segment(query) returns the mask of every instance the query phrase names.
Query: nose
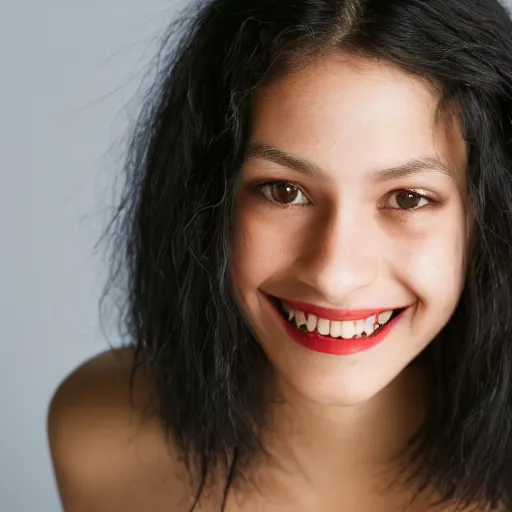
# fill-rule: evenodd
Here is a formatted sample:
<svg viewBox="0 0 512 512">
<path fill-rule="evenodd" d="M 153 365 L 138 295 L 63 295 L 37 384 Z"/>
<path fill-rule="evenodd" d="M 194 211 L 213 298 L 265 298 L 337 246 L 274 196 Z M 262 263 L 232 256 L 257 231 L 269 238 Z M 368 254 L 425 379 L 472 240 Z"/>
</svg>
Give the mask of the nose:
<svg viewBox="0 0 512 512">
<path fill-rule="evenodd" d="M 296 271 L 295 275 L 301 282 L 314 289 L 317 294 L 333 304 L 338 305 L 345 299 L 360 290 L 370 286 L 377 278 L 382 259 L 378 241 L 378 232 L 371 218 L 363 219 L 361 215 L 338 212 L 328 218 L 319 219 L 314 226 L 310 226 L 308 235 L 304 237 L 303 246 L 299 257 L 296 261 Z"/>
</svg>

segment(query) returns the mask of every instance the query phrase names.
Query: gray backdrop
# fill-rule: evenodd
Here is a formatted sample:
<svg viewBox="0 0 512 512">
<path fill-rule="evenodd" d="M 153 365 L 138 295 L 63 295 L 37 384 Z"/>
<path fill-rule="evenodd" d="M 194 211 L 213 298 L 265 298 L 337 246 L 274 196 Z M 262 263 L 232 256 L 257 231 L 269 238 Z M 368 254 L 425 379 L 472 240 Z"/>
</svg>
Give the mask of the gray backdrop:
<svg viewBox="0 0 512 512">
<path fill-rule="evenodd" d="M 92 0 L 88 2 L 57 0 L 0 0 L 0 244 L 0 412 L 0 512 L 58 512 L 60 507 L 50 462 L 46 436 L 46 413 L 49 400 L 59 381 L 75 366 L 109 346 L 99 327 L 97 304 L 103 282 L 102 261 L 94 252 L 93 247 L 105 225 L 106 209 L 111 204 L 113 177 L 119 174 L 120 141 L 129 119 L 136 111 L 136 101 L 131 101 L 140 87 L 149 62 L 156 52 L 156 37 L 170 20 L 179 0 Z"/>
<path fill-rule="evenodd" d="M 49 400 L 59 382 L 75 365 L 109 347 L 99 328 L 97 304 L 104 277 L 102 260 L 92 251 L 107 218 L 114 176 L 119 173 L 120 141 L 128 121 L 136 113 L 137 102 L 129 103 L 141 86 L 148 61 L 156 54 L 156 37 L 172 17 L 174 9 L 185 0 L 92 0 L 85 3 L 60 0 L 0 0 L 0 209 L 1 248 L 0 253 L 0 380 L 0 512 L 54 512 L 60 509 L 49 457 L 46 435 L 46 413 Z"/>
</svg>

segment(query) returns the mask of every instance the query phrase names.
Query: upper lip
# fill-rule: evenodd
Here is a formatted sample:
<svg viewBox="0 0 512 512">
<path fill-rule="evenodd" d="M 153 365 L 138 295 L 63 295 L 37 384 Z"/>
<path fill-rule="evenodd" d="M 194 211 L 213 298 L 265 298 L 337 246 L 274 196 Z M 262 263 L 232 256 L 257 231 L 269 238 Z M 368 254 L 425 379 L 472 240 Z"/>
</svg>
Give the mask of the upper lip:
<svg viewBox="0 0 512 512">
<path fill-rule="evenodd" d="M 310 313 L 315 315 L 315 316 L 329 320 L 337 321 L 362 320 L 373 315 L 377 315 L 382 312 L 389 311 L 402 308 L 390 307 L 385 307 L 362 309 L 332 309 L 297 301 L 275 297 L 284 304 L 295 310 L 299 310 L 305 313 Z"/>
</svg>

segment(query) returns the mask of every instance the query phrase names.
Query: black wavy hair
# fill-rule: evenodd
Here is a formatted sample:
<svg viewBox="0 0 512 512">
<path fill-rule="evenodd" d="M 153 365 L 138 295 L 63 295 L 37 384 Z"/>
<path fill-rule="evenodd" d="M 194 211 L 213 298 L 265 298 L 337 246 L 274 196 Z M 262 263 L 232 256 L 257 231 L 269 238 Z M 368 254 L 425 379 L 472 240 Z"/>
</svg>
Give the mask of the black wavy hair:
<svg viewBox="0 0 512 512">
<path fill-rule="evenodd" d="M 338 51 L 390 62 L 406 72 L 436 85 L 441 93 L 440 110 L 456 110 L 467 145 L 468 204 L 473 220 L 473 242 L 464 289 L 457 309 L 445 328 L 420 355 L 430 367 L 434 402 L 425 421 L 406 449 L 408 478 L 419 492 L 433 487 L 445 502 L 512 508 L 512 22 L 508 11 L 495 0 L 213 0 L 191 6 L 166 33 L 159 52 L 157 78 L 149 89 L 129 140 L 124 194 L 108 231 L 112 245 L 112 268 L 106 292 L 121 291 L 120 320 L 125 338 L 136 349 L 132 377 L 143 364 L 151 365 L 160 399 L 158 413 L 169 437 L 183 455 L 198 487 L 193 511 L 216 468 L 222 468 L 225 485 L 222 511 L 230 488 L 242 477 L 244 468 L 264 452 L 257 432 L 264 424 L 266 406 L 259 390 L 270 365 L 237 305 L 230 283 L 230 260 L 233 231 L 233 204 L 248 137 L 254 92 L 320 55 Z"/>
</svg>

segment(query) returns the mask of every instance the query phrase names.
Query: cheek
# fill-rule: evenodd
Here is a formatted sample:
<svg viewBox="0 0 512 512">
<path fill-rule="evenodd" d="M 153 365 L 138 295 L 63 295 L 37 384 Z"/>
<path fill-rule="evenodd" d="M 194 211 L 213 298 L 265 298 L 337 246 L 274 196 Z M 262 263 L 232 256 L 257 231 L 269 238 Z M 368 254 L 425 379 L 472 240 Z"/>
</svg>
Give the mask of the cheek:
<svg viewBox="0 0 512 512">
<path fill-rule="evenodd" d="M 423 302 L 448 311 L 454 308 L 460 296 L 464 282 L 466 246 L 466 220 L 461 204 L 456 203 L 433 220 L 429 216 L 426 221 L 396 229 L 385 229 L 380 231 L 381 250 L 375 261 L 376 265 L 384 265 L 382 276 L 394 277 L 406 288 L 413 292 Z M 237 292 L 245 307 L 252 309 L 251 302 L 257 289 L 274 280 L 282 279 L 291 267 L 306 242 L 298 235 L 307 231 L 307 220 L 299 219 L 295 215 L 293 221 L 280 222 L 278 217 L 269 218 L 269 214 L 245 204 L 237 210 L 233 248 L 232 269 Z"/>
<path fill-rule="evenodd" d="M 406 273 L 406 278 L 416 294 L 425 302 L 441 307 L 454 307 L 460 296 L 464 284 L 465 272 L 466 244 L 466 234 L 462 217 L 460 222 L 445 223 L 443 228 L 439 227 L 415 238 L 407 244 L 407 248 L 403 252 L 403 268 Z"/>
<path fill-rule="evenodd" d="M 290 235 L 290 231 L 285 229 L 276 222 L 269 222 L 269 218 L 256 211 L 249 209 L 240 208 L 236 215 L 235 234 L 233 242 L 233 268 L 234 276 L 241 290 L 246 293 L 249 289 L 258 287 L 269 277 L 278 273 L 279 269 L 287 268 L 291 263 L 294 252 L 293 239 Z"/>
</svg>

